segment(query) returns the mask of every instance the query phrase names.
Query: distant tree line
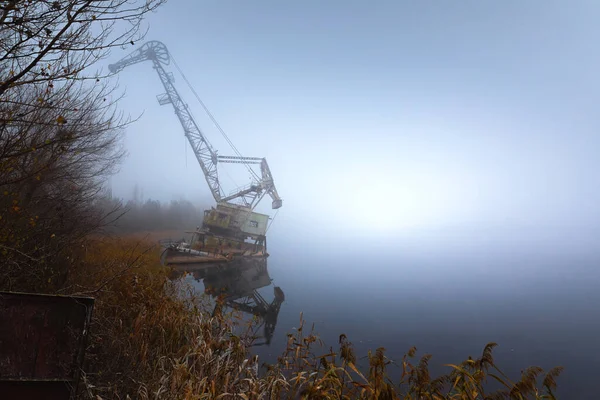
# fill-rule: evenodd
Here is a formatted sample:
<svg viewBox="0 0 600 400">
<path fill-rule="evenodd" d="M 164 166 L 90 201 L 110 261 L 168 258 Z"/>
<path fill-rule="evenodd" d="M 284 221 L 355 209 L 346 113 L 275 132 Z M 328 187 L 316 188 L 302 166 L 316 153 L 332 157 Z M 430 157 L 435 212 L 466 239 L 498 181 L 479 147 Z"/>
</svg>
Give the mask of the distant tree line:
<svg viewBox="0 0 600 400">
<path fill-rule="evenodd" d="M 191 202 L 187 200 L 174 200 L 168 203 L 150 199 L 144 201 L 134 200 L 125 201 L 107 196 L 99 200 L 97 204 L 104 214 L 116 209 L 118 211 L 113 213 L 113 220 L 104 228 L 110 231 L 118 234 L 122 234 L 152 231 L 181 230 L 191 230 L 202 224 L 203 213 L 204 207 L 195 205 Z"/>
</svg>

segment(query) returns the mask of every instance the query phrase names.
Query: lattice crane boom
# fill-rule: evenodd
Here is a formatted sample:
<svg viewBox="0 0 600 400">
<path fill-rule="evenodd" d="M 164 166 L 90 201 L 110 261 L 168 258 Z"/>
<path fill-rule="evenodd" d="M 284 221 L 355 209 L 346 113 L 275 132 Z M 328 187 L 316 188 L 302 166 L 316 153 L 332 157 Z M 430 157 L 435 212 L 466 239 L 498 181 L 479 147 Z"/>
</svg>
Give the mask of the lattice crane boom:
<svg viewBox="0 0 600 400">
<path fill-rule="evenodd" d="M 220 202 L 223 194 L 219 181 L 217 169 L 217 155 L 200 130 L 184 102 L 173 84 L 173 79 L 165 70 L 163 65 L 169 65 L 170 57 L 165 45 L 157 41 L 150 41 L 115 64 L 109 65 L 109 69 L 113 74 L 128 66 L 149 60 L 151 61 L 165 89 L 165 94 L 158 96 L 159 104 L 163 105 L 171 103 L 183 129 L 204 174 L 215 201 Z"/>
<path fill-rule="evenodd" d="M 265 158 L 234 156 L 221 156 L 215 151 L 198 126 L 184 101 L 174 86 L 172 75 L 166 72 L 164 66 L 169 65 L 171 58 L 165 45 L 158 41 L 150 41 L 116 63 L 109 65 L 110 73 L 116 73 L 128 66 L 145 61 L 151 61 L 165 89 L 165 93 L 157 96 L 160 105 L 171 104 L 204 174 L 212 195 L 217 203 L 229 203 L 237 200 L 250 210 L 254 209 L 266 193 L 271 197 L 273 210 L 282 207 L 282 201 L 275 187 L 272 175 Z M 218 162 L 243 164 L 247 166 L 251 164 L 260 164 L 261 172 L 261 177 L 255 176 L 256 180 L 246 187 L 238 189 L 229 195 L 225 195 L 219 180 L 217 166 Z"/>
</svg>

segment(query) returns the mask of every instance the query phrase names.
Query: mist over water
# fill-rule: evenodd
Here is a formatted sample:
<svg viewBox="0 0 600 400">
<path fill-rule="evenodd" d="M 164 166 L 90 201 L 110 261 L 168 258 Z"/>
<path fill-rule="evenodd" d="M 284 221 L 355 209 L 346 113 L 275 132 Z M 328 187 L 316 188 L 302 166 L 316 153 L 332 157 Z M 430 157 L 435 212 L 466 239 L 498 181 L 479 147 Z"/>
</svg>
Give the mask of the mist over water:
<svg viewBox="0 0 600 400">
<path fill-rule="evenodd" d="M 487 237 L 481 234 L 448 230 L 414 235 L 411 241 L 388 237 L 366 239 L 359 242 L 333 236 L 327 241 L 305 241 L 283 236 L 271 238 L 268 268 L 274 285 L 281 287 L 286 294 L 271 347 L 255 350 L 266 361 L 271 361 L 285 349 L 286 333 L 298 326 L 301 311 L 309 327 L 313 323 L 326 344 L 336 347 L 339 334 L 346 333 L 353 342 L 358 354 L 362 355 L 381 346 L 387 349 L 389 357 L 397 360 L 414 344 L 422 354 L 433 353 L 432 372 L 444 372 L 443 364 L 460 362 L 469 355 L 477 357 L 487 342 L 498 342 L 494 357 L 510 376 L 516 378 L 525 366 L 538 365 L 547 369 L 557 365 L 564 365 L 566 370 L 560 379 L 559 394 L 577 393 L 579 398 L 588 398 L 594 389 L 592 374 L 600 365 L 600 322 L 597 316 L 600 294 L 598 290 L 600 256 L 592 251 L 582 252 L 576 236 L 584 240 L 590 232 L 573 235 L 573 242 L 552 242 L 562 237 L 540 237 L 537 244 L 519 242 L 519 232 L 488 233 Z M 272 296 L 272 286 L 259 291 L 269 300 Z"/>
</svg>

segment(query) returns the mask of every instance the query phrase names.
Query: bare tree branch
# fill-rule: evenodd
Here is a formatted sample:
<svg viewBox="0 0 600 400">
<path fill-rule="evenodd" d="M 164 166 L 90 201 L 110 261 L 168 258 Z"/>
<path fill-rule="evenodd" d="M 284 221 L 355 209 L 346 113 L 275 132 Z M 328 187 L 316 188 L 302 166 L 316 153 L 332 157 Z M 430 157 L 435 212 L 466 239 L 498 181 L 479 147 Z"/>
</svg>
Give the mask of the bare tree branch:
<svg viewBox="0 0 600 400">
<path fill-rule="evenodd" d="M 133 121 L 117 110 L 118 95 L 113 84 L 92 68 L 113 47 L 126 45 L 142 37 L 144 30 L 141 25 L 143 17 L 157 8 L 165 0 L 47 0 L 25 1 L 0 1 L 0 277 L 0 288 L 53 292 L 65 287 L 69 276 L 76 268 L 85 238 L 109 222 L 122 211 L 121 206 L 110 209 L 98 206 L 106 180 L 115 171 L 125 153 L 122 144 L 122 131 Z"/>
</svg>

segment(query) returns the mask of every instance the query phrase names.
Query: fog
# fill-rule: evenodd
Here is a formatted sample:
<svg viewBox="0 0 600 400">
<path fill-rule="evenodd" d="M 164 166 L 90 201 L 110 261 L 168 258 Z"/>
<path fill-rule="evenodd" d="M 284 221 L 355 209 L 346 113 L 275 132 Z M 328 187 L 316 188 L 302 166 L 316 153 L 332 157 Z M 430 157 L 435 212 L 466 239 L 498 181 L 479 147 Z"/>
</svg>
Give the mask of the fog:
<svg viewBox="0 0 600 400">
<path fill-rule="evenodd" d="M 182 3 L 170 3 L 149 19 L 148 39 L 163 41 L 197 92 L 241 152 L 250 156 L 267 156 L 285 205 L 277 219 L 282 230 L 303 227 L 388 234 L 419 228 L 496 226 L 578 230 L 598 223 L 597 122 L 594 111 L 600 92 L 595 78 L 599 59 L 592 49 L 600 31 L 595 25 L 599 7 L 592 1 L 563 6 L 558 2 L 544 2 L 544 6 L 519 2 L 443 4 L 385 2 L 376 6 L 343 2 L 285 4 L 274 2 L 246 5 L 242 2 L 204 3 Z M 129 155 L 113 184 L 115 194 L 130 197 L 132 184 L 138 183 L 147 197 L 169 200 L 173 198 L 206 199 L 210 193 L 170 105 L 160 107 L 154 96 L 164 91 L 149 62 L 126 68 L 119 76 L 120 87 L 127 92 L 120 105 L 128 114 L 142 118 L 128 129 L 126 143 Z M 210 141 L 223 155 L 232 153 L 173 67 L 177 86 Z M 233 187 L 247 183 L 249 177 L 234 170 L 222 179 Z M 109 62 L 127 54 L 114 51 Z"/>
<path fill-rule="evenodd" d="M 457 341 L 470 342 L 460 327 L 476 320 L 491 341 L 517 335 L 531 351 L 518 360 L 531 364 L 540 358 L 560 364 L 567 357 L 564 348 L 550 358 L 548 348 L 566 344 L 575 332 L 598 332 L 589 325 L 600 303 L 593 290 L 600 276 L 597 269 L 600 209 L 598 112 L 600 57 L 598 51 L 600 4 L 593 1 L 409 2 L 308 1 L 302 2 L 218 2 L 172 1 L 149 18 L 148 39 L 164 42 L 182 71 L 243 155 L 266 157 L 284 202 L 269 232 L 270 274 L 286 292 L 288 306 L 278 332 L 286 331 L 303 309 L 315 321 L 325 321 L 324 301 L 351 312 L 338 316 L 329 332 L 357 328 L 355 318 L 372 318 L 363 325 L 380 333 L 373 339 L 387 342 L 395 327 L 373 328 L 391 315 L 407 322 L 399 351 L 441 329 Z M 131 66 L 119 73 L 119 87 L 127 93 L 119 104 L 129 115 L 141 117 L 127 129 L 125 143 L 129 155 L 111 183 L 115 196 L 130 198 L 135 184 L 144 189 L 144 197 L 167 201 L 182 198 L 206 205 L 212 201 L 208 187 L 170 104 L 160 107 L 154 97 L 164 91 L 149 62 Z M 233 154 L 172 64 L 176 84 L 210 142 L 222 155 Z M 221 180 L 232 188 L 249 183 L 244 169 L 229 168 Z M 431 316 L 448 315 L 446 307 L 458 307 L 466 300 L 470 305 L 441 321 Z M 113 52 L 106 65 L 133 51 L 137 46 Z M 432 339 L 428 351 L 455 355 Z M 420 305 L 405 310 L 407 292 Z M 531 308 L 517 316 L 505 317 L 526 304 Z M 541 332 L 554 332 L 553 338 L 535 340 Z M 597 366 L 599 357 L 578 355 Z M 264 200 L 259 210 L 272 213 Z"/>
</svg>

